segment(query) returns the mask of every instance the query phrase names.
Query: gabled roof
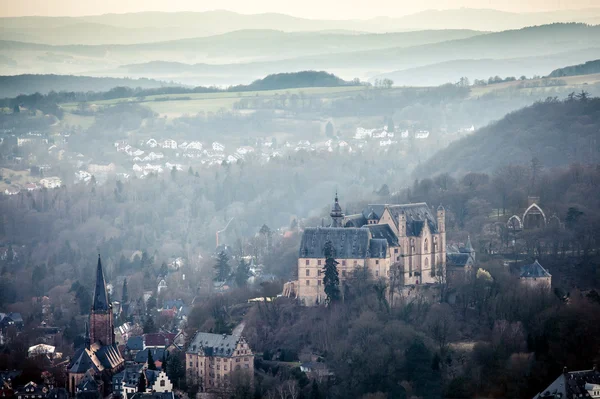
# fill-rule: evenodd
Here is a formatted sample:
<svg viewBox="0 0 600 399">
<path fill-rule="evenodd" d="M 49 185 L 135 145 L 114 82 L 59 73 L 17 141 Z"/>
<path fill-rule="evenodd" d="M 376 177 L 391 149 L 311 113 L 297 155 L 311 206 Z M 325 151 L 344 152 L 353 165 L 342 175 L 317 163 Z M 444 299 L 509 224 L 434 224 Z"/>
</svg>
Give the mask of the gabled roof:
<svg viewBox="0 0 600 399">
<path fill-rule="evenodd" d="M 84 373 L 91 369 L 95 371 L 102 371 L 103 367 L 92 359 L 93 355 L 89 350 L 85 348 L 81 348 L 78 352 L 75 353 L 74 360 L 71 364 L 69 368 L 69 373 L 77 373 L 79 374 Z"/>
<path fill-rule="evenodd" d="M 239 336 L 233 335 L 198 332 L 188 347 L 187 353 L 195 354 L 203 352 L 206 356 L 212 356 L 229 357 L 233 356 L 236 347 L 240 338 Z"/>
<path fill-rule="evenodd" d="M 586 384 L 600 384 L 600 372 L 596 370 L 585 370 L 583 371 L 566 372 L 561 373 L 559 377 L 543 391 L 537 394 L 533 399 L 540 399 L 544 398 L 551 399 L 566 399 L 591 398 L 586 388 Z"/>
<path fill-rule="evenodd" d="M 370 241 L 369 250 L 367 256 L 371 258 L 386 258 L 388 251 L 388 243 L 386 239 L 371 239 Z"/>
<path fill-rule="evenodd" d="M 379 220 L 383 215 L 385 209 L 388 209 L 396 226 L 398 227 L 399 214 L 404 213 L 406 219 L 407 227 L 406 236 L 419 236 L 426 221 L 430 230 L 433 234 L 437 234 L 437 222 L 435 217 L 426 203 L 415 203 L 413 204 L 403 204 L 399 205 L 381 204 L 369 204 L 363 209 L 362 214 L 365 219 L 369 219 L 369 215 L 374 214 Z"/>
<path fill-rule="evenodd" d="M 447 261 L 447 266 L 452 267 L 462 267 L 467 266 L 470 262 L 471 257 L 470 254 L 466 253 L 447 253 L 446 257 Z"/>
<path fill-rule="evenodd" d="M 521 270 L 520 277 L 523 278 L 534 278 L 551 277 L 551 275 L 536 259 L 533 264 L 525 265 L 521 266 Z"/>
<path fill-rule="evenodd" d="M 98 259 L 96 277 L 96 282 L 93 301 L 93 311 L 98 311 L 105 312 L 109 310 L 109 304 L 105 281 L 101 261 L 99 254 Z"/>
</svg>

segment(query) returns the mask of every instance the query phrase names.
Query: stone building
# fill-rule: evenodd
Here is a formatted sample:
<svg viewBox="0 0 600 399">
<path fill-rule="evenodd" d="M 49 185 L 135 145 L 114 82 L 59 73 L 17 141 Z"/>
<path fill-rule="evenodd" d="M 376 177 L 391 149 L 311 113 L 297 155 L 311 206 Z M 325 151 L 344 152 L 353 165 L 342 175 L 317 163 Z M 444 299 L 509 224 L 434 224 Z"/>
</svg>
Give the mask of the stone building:
<svg viewBox="0 0 600 399">
<path fill-rule="evenodd" d="M 519 278 L 522 283 L 530 287 L 537 288 L 550 288 L 552 276 L 536 259 L 534 263 L 521 266 L 520 270 L 520 274 Z"/>
<path fill-rule="evenodd" d="M 399 286 L 412 286 L 426 284 L 437 284 L 445 277 L 446 252 L 445 211 L 440 205 L 435 215 L 425 203 L 405 204 L 401 205 L 379 204 L 367 205 L 361 213 L 347 216 L 343 214 L 337 195 L 330 214 L 332 221 L 330 227 L 308 228 L 304 230 L 299 251 L 297 296 L 305 305 L 314 305 L 323 302 L 326 297 L 323 284 L 325 257 L 323 250 L 325 244 L 328 240 L 333 244 L 341 285 L 355 269 L 366 267 L 374 278 L 390 279 L 392 267 Z"/>
<path fill-rule="evenodd" d="M 68 390 L 71 395 L 75 395 L 78 390 L 78 386 L 84 381 L 86 374 L 93 377 L 104 382 L 101 386 L 108 387 L 114 374 L 122 370 L 124 366 L 124 360 L 115 341 L 112 306 L 109 301 L 100 257 L 99 255 L 96 273 L 96 282 L 93 299 L 93 304 L 89 318 L 89 329 L 86 323 L 86 336 L 84 346 L 76 352 L 68 368 Z M 108 390 L 103 393 L 108 394 Z"/>
<path fill-rule="evenodd" d="M 186 374 L 188 378 L 198 383 L 202 392 L 224 392 L 230 388 L 233 374 L 237 373 L 246 375 L 251 384 L 253 380 L 254 370 L 254 355 L 247 342 L 243 337 L 235 335 L 217 334 L 198 332 L 190 343 L 186 352 Z"/>
</svg>

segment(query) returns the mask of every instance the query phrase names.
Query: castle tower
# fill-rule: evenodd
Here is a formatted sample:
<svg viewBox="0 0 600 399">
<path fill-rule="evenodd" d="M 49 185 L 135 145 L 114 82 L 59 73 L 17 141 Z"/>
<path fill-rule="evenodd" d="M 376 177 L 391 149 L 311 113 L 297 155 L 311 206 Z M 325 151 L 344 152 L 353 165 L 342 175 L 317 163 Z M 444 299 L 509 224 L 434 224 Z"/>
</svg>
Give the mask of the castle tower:
<svg viewBox="0 0 600 399">
<path fill-rule="evenodd" d="M 440 204 L 438 208 L 437 209 L 437 217 L 438 231 L 441 232 L 445 232 L 445 208 Z"/>
<path fill-rule="evenodd" d="M 335 199 L 330 215 L 332 222 L 331 227 L 343 227 L 343 225 L 344 213 L 343 213 L 340 205 L 339 204 L 337 190 L 336 192 Z"/>
<path fill-rule="evenodd" d="M 99 341 L 104 345 L 111 345 L 115 342 L 112 306 L 109 302 L 100 256 L 99 254 L 96 275 L 96 281 L 92 307 L 90 315 L 90 324 L 89 337 L 91 344 Z"/>
<path fill-rule="evenodd" d="M 398 237 L 406 237 L 406 222 L 407 224 L 406 215 L 403 209 L 398 216 Z"/>
</svg>

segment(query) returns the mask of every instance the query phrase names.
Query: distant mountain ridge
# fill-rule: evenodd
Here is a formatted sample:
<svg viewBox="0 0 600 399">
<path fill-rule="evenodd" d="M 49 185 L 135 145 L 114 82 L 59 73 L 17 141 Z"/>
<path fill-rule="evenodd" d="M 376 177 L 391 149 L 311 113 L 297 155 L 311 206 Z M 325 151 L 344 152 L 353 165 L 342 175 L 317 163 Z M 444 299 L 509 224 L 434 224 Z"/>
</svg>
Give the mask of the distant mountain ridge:
<svg viewBox="0 0 600 399">
<path fill-rule="evenodd" d="M 5 40 L 27 41 L 51 44 L 127 44 L 147 42 L 149 37 L 160 41 L 212 35 L 246 29 L 272 29 L 290 32 L 336 30 L 359 31 L 378 33 L 433 29 L 462 29 L 498 31 L 559 22 L 582 22 L 597 23 L 600 19 L 600 8 L 593 8 L 585 10 L 564 10 L 552 12 L 512 13 L 489 9 L 460 8 L 462 9 L 430 10 L 395 18 L 391 17 L 380 17 L 362 20 L 313 20 L 282 14 L 271 13 L 247 15 L 228 11 L 188 12 L 177 12 L 171 13 L 151 12 L 75 17 L 34 17 L 0 18 L 0 39 Z"/>
<path fill-rule="evenodd" d="M 52 91 L 68 91 L 66 92 L 77 91 L 85 92 L 92 91 L 96 92 L 107 91 L 118 86 L 146 89 L 181 85 L 173 82 L 163 82 L 156 80 L 142 78 L 142 79 L 117 78 L 61 75 L 38 75 L 24 74 L 26 75 L 4 76 L 0 76 L 0 92 L 2 97 L 15 97 L 22 94 L 26 95 L 36 93 L 46 94 Z"/>
<path fill-rule="evenodd" d="M 595 60 L 586 62 L 582 64 L 569 66 L 556 69 L 551 72 L 548 76 L 551 77 L 561 77 L 570 76 L 591 74 L 600 73 L 600 58 Z"/>
</svg>

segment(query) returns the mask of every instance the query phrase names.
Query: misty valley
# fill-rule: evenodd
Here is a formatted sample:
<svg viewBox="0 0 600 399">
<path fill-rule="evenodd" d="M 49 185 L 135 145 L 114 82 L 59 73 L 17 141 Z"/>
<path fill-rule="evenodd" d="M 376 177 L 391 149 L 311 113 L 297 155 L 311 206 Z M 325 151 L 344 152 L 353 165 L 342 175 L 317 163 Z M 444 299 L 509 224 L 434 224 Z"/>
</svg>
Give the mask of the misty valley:
<svg viewBox="0 0 600 399">
<path fill-rule="evenodd" d="M 275 13 L 240 14 L 232 11 L 152 12 L 142 7 L 138 12 L 68 16 L 0 16 L 0 340 L 0 391 L 2 398 L 29 399 L 271 399 L 600 398 L 600 104 L 600 8 L 515 12 L 468 8 L 425 10 L 411 15 L 356 19 L 310 19 Z"/>
</svg>

